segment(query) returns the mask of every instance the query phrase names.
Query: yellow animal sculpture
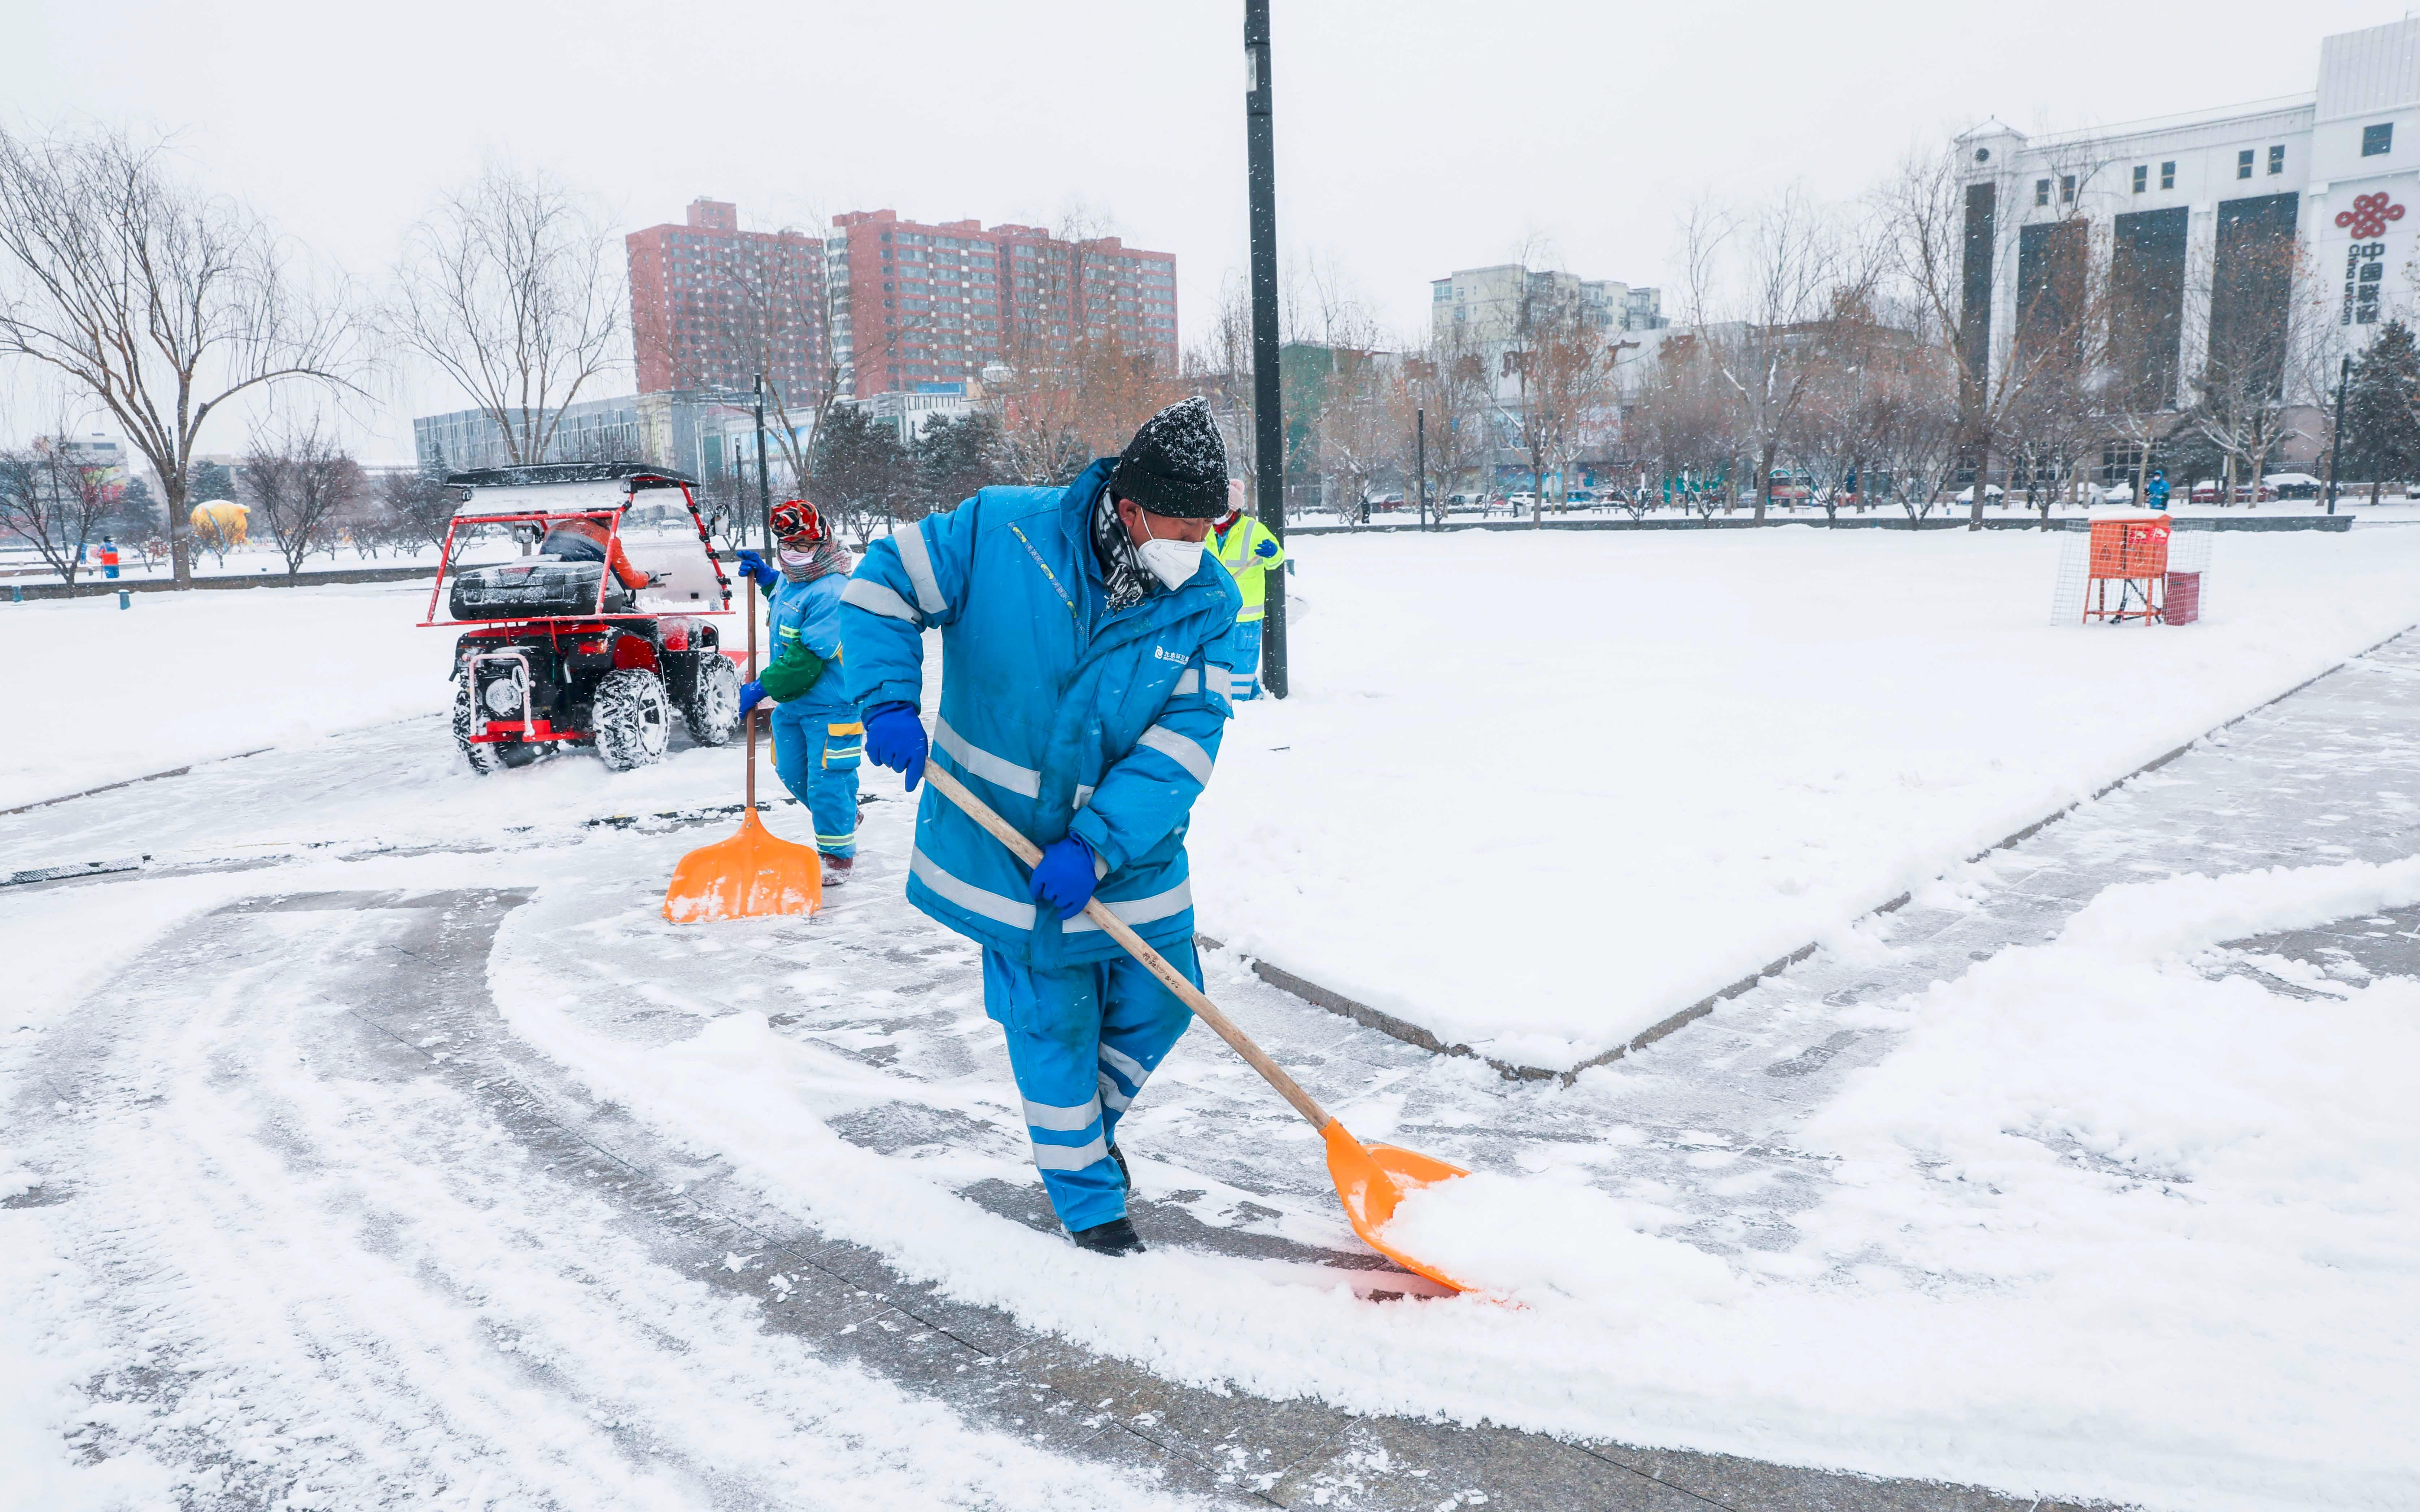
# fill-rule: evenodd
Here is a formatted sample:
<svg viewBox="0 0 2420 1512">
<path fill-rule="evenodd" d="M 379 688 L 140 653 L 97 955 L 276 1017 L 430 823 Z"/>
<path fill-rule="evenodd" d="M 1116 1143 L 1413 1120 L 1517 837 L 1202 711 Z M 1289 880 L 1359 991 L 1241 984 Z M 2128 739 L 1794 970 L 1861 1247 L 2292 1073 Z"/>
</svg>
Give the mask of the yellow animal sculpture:
<svg viewBox="0 0 2420 1512">
<path fill-rule="evenodd" d="M 190 523 L 195 533 L 227 547 L 245 545 L 248 533 L 248 512 L 245 506 L 231 501 L 218 500 L 200 503 L 191 511 Z"/>
</svg>

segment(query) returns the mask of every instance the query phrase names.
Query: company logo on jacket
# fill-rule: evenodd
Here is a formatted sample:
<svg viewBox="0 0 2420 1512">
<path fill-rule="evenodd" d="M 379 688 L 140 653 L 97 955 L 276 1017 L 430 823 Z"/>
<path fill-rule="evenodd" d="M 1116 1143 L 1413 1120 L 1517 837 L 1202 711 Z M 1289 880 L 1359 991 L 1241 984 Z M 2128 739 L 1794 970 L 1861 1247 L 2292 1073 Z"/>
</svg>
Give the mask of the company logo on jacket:
<svg viewBox="0 0 2420 1512">
<path fill-rule="evenodd" d="M 1152 651 L 1156 658 L 1182 666 L 1188 664 L 1189 658 L 1183 655 L 1164 647 L 1155 646 Z"/>
</svg>

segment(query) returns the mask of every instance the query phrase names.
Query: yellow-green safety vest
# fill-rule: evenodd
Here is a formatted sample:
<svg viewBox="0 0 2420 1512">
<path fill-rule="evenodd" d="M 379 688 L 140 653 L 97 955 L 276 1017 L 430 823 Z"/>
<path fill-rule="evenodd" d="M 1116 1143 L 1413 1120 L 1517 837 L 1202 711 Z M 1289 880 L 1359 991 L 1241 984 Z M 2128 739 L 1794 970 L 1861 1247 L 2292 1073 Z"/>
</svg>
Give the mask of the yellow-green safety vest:
<svg viewBox="0 0 2420 1512">
<path fill-rule="evenodd" d="M 1256 554 L 1259 544 L 1264 540 L 1275 542 L 1275 535 L 1255 517 L 1246 514 L 1229 532 L 1214 536 L 1218 556 L 1242 593 L 1243 606 L 1237 615 L 1238 624 L 1262 620 L 1265 612 L 1265 572 L 1281 567 L 1286 559 L 1281 543 L 1274 556 L 1263 557 Z"/>
</svg>

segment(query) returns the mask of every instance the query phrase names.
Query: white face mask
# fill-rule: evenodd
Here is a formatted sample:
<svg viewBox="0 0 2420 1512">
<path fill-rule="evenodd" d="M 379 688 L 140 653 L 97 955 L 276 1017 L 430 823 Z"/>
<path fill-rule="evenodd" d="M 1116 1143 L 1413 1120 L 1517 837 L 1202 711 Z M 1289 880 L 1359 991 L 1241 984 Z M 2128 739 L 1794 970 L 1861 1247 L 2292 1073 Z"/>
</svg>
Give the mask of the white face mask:
<svg viewBox="0 0 2420 1512">
<path fill-rule="evenodd" d="M 1150 536 L 1138 546 L 1138 557 L 1144 566 L 1170 590 L 1180 588 L 1198 572 L 1204 547 L 1201 541 L 1170 540 Z M 1145 526 L 1147 532 L 1151 527 L 1146 517 Z"/>
</svg>

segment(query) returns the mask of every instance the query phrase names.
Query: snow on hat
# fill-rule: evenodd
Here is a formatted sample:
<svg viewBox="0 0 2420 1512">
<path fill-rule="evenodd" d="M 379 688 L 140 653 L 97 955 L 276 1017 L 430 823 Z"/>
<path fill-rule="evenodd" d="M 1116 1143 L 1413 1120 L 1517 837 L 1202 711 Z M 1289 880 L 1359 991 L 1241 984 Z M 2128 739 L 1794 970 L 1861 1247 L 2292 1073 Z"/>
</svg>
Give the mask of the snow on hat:
<svg viewBox="0 0 2420 1512">
<path fill-rule="evenodd" d="M 1198 395 L 1163 409 L 1140 428 L 1125 450 L 1109 482 L 1114 496 L 1128 498 L 1154 515 L 1178 518 L 1213 519 L 1226 512 L 1229 495 L 1224 446 L 1205 399 Z"/>
</svg>

